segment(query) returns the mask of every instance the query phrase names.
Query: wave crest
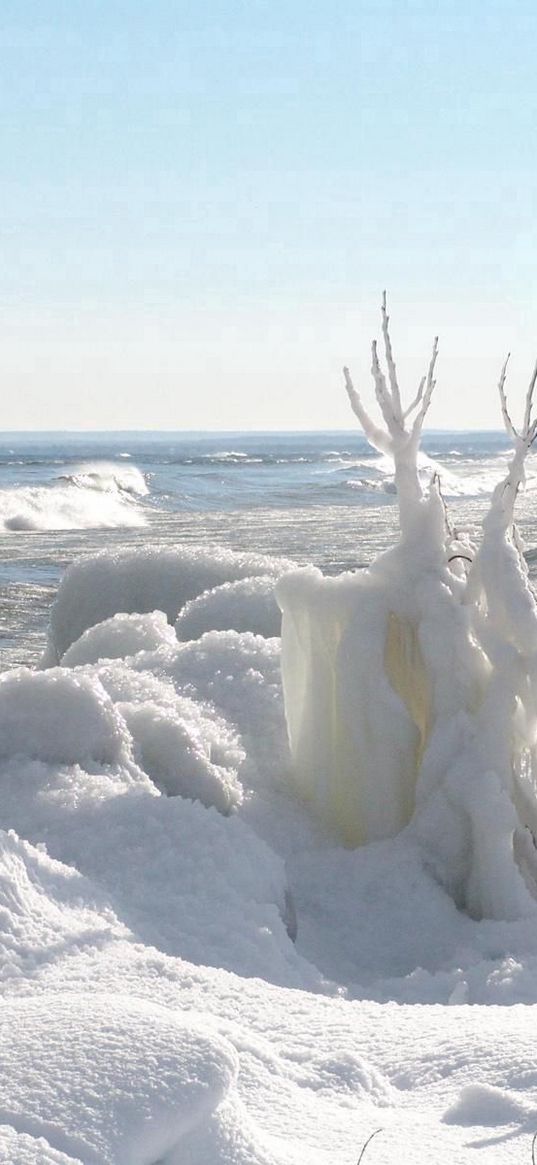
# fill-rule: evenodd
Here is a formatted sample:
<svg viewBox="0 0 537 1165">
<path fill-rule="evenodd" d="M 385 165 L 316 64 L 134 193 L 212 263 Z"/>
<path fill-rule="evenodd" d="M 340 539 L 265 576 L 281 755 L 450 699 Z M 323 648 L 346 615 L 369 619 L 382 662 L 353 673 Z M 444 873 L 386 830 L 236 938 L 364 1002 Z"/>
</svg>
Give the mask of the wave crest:
<svg viewBox="0 0 537 1165">
<path fill-rule="evenodd" d="M 7 531 L 34 531 L 131 527 L 145 525 L 146 519 L 139 500 L 150 492 L 142 472 L 132 465 L 98 462 L 81 464 L 73 473 L 60 475 L 49 485 L 16 487 L 0 491 L 0 529 Z"/>
</svg>

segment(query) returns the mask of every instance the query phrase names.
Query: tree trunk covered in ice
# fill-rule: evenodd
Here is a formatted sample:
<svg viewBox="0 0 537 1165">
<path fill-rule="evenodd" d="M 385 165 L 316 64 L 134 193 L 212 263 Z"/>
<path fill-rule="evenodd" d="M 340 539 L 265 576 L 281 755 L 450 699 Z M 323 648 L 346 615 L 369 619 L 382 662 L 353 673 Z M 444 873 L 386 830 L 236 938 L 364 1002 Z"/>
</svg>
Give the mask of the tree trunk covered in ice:
<svg viewBox="0 0 537 1165">
<path fill-rule="evenodd" d="M 513 520 L 515 499 L 524 479 L 524 462 L 537 430 L 530 416 L 537 369 L 529 386 L 522 430 L 516 432 L 506 407 L 504 365 L 499 386 L 503 419 L 515 449 L 505 480 L 494 490 L 479 549 L 450 529 L 436 477 L 424 487 L 417 468 L 421 432 L 435 386 L 436 339 L 428 369 L 409 408 L 402 405 L 384 297 L 382 319 L 387 375 L 382 371 L 375 343 L 372 348 L 372 371 L 383 427 L 372 421 L 345 368 L 345 382 L 351 404 L 371 445 L 394 460 L 401 529 L 400 542 L 363 571 L 328 579 L 312 567 L 284 577 L 277 586 L 282 613 L 282 667 L 286 710 L 296 786 L 318 814 L 349 846 L 389 837 L 407 826 L 422 847 L 427 862 L 458 904 L 474 915 L 512 919 L 534 909 L 530 893 L 537 885 L 535 838 L 537 834 L 537 608 Z"/>
</svg>

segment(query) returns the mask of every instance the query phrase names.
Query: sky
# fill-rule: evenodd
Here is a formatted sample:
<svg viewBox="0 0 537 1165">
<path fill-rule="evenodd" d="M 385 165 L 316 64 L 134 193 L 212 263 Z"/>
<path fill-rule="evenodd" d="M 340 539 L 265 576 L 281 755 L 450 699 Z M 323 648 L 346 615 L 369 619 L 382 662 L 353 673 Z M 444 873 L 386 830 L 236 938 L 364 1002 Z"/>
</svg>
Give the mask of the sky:
<svg viewBox="0 0 537 1165">
<path fill-rule="evenodd" d="M 429 424 L 441 428 L 501 427 L 495 386 L 506 351 L 512 351 L 509 386 L 514 414 L 519 411 L 537 350 L 537 6 L 534 0 L 156 0 L 2 0 L 0 19 L 2 181 L 0 191 L 0 375 L 3 386 L 3 429 L 316 429 L 354 427 L 342 385 L 341 366 L 348 363 L 367 403 L 370 399 L 370 341 L 379 331 L 381 292 L 387 288 L 402 389 L 413 395 L 436 333 L 440 338 L 438 384 Z"/>
</svg>

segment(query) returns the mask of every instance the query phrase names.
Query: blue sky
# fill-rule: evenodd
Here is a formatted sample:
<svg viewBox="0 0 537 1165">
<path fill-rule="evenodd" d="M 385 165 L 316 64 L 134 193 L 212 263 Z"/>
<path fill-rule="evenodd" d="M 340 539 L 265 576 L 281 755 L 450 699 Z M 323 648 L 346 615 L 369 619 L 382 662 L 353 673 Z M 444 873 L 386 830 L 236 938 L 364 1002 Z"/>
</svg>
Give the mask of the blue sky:
<svg viewBox="0 0 537 1165">
<path fill-rule="evenodd" d="M 0 371 L 8 399 L 3 428 L 307 428 L 352 426 L 341 386 L 340 364 L 348 361 L 368 396 L 369 341 L 378 329 L 379 293 L 388 288 L 401 375 L 412 391 L 436 331 L 440 336 L 439 385 L 431 423 L 442 427 L 498 426 L 494 386 L 505 350 L 512 348 L 513 409 L 521 397 L 537 345 L 537 68 L 537 5 L 531 0 L 368 0 L 207 3 L 3 0 L 0 27 L 2 65 L 1 311 Z"/>
</svg>

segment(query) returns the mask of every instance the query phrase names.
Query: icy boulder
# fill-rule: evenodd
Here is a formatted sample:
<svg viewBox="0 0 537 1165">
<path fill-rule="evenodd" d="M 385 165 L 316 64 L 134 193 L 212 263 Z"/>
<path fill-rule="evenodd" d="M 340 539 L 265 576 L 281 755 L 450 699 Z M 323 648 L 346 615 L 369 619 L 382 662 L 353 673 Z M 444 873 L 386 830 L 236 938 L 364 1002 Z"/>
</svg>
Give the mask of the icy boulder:
<svg viewBox="0 0 537 1165">
<path fill-rule="evenodd" d="M 172 624 L 185 603 L 213 587 L 242 578 L 260 575 L 277 577 L 292 565 L 288 561 L 251 553 L 235 553 L 224 548 L 172 550 L 145 546 L 137 550 L 107 551 L 72 564 L 65 573 L 52 608 L 47 649 L 43 661 L 43 667 L 52 666 L 60 661 L 67 648 L 89 628 L 121 612 L 141 614 L 160 610 Z"/>
<path fill-rule="evenodd" d="M 68 667 L 97 662 L 101 659 L 111 659 L 128 657 L 142 650 L 154 651 L 163 645 L 173 645 L 176 641 L 175 632 L 168 622 L 164 613 L 159 610 L 144 615 L 119 613 L 87 629 L 68 649 L 62 657 L 62 666 Z"/>
<path fill-rule="evenodd" d="M 267 638 L 281 636 L 281 612 L 274 596 L 275 578 L 269 575 L 243 579 L 221 585 L 206 592 L 185 604 L 177 619 L 175 627 L 178 638 L 184 641 L 200 638 L 205 632 L 213 630 L 234 630 L 239 632 L 248 631 Z"/>
</svg>

